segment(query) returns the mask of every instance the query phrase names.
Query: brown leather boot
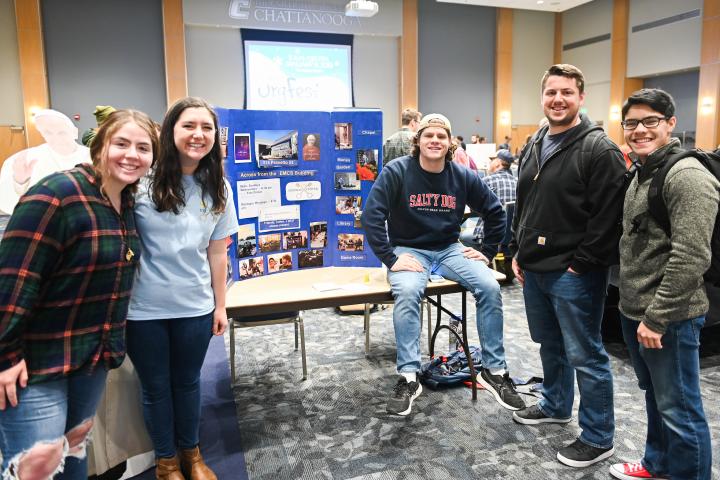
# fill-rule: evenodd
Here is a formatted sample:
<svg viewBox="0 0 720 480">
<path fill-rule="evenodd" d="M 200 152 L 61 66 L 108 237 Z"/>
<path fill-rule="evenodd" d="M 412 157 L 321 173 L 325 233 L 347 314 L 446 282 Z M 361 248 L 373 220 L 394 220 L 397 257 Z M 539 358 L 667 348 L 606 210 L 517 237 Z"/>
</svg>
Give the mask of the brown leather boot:
<svg viewBox="0 0 720 480">
<path fill-rule="evenodd" d="M 171 458 L 156 458 L 156 480 L 185 480 L 185 478 L 181 472 L 177 455 Z"/>
<path fill-rule="evenodd" d="M 193 480 L 217 480 L 217 477 L 204 461 L 199 450 L 199 446 L 192 449 L 180 450 L 180 460 L 182 470 L 188 479 Z"/>
</svg>

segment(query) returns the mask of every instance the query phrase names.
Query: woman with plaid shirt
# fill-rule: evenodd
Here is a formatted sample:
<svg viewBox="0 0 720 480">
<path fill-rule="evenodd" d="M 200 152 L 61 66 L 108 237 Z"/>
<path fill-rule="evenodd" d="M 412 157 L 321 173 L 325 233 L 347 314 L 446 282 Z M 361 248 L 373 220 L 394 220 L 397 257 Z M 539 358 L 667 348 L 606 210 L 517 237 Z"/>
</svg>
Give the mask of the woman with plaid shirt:
<svg viewBox="0 0 720 480">
<path fill-rule="evenodd" d="M 32 187 L 20 200 L 13 213 L 0 246 L 0 448 L 3 478 L 59 478 L 76 479 L 87 478 L 85 443 L 98 402 L 104 389 L 107 371 L 121 365 L 125 355 L 125 320 L 140 247 L 133 216 L 133 195 L 139 179 L 148 171 L 157 149 L 157 134 L 151 119 L 142 112 L 122 110 L 113 113 L 99 130 L 91 150 L 93 165 L 82 164 L 70 170 L 49 175 Z"/>
</svg>

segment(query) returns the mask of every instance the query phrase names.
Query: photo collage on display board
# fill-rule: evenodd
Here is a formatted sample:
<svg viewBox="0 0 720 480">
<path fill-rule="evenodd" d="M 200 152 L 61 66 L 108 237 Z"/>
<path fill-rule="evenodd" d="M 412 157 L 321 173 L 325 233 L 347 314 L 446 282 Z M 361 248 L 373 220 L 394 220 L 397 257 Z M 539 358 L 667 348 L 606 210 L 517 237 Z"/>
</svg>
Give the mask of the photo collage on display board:
<svg viewBox="0 0 720 480">
<path fill-rule="evenodd" d="M 336 120 L 333 112 L 284 112 L 217 109 L 227 149 L 226 171 L 232 185 L 240 224 L 234 249 L 237 278 L 242 280 L 294 270 L 332 266 L 379 266 L 380 262 L 364 244 L 365 239 L 360 220 L 363 204 L 380 170 L 379 155 L 382 142 L 382 117 L 379 111 L 346 109 Z"/>
</svg>

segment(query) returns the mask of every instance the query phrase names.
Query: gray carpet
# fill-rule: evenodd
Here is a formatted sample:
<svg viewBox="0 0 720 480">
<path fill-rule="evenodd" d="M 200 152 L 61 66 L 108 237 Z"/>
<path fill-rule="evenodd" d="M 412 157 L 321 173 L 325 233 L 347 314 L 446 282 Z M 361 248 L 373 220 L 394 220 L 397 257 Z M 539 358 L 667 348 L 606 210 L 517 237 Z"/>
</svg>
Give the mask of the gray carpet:
<svg viewBox="0 0 720 480">
<path fill-rule="evenodd" d="M 645 426 L 644 399 L 621 345 L 610 345 L 615 386 L 616 452 L 614 458 L 583 470 L 562 466 L 554 457 L 559 447 L 574 440 L 579 432 L 576 418 L 568 425 L 523 426 L 513 423 L 510 412 L 499 406 L 488 392 L 478 391 L 478 400 L 473 404 L 469 389 L 463 387 L 440 391 L 425 389 L 408 417 L 386 416 L 385 400 L 395 382 L 395 351 L 390 308 L 372 315 L 371 353 L 365 358 L 362 316 L 341 316 L 328 309 L 304 312 L 309 375 L 307 381 L 302 381 L 300 354 L 293 351 L 293 325 L 242 329 L 237 332 L 237 383 L 234 389 L 238 422 L 250 480 L 309 479 L 570 479 L 610 479 L 607 469 L 612 462 L 639 460 L 644 446 Z M 542 376 L 537 347 L 529 338 L 520 288 L 503 286 L 505 309 L 505 345 L 509 367 L 514 377 Z M 714 452 L 720 452 L 720 354 L 702 359 L 703 400 L 711 428 Z M 468 298 L 470 344 L 478 344 L 474 313 Z M 443 303 L 459 313 L 460 295 L 443 297 Z M 713 459 L 713 478 L 720 478 L 720 454 Z M 449 344 L 446 333 L 436 343 L 441 347 Z M 428 354 L 425 334 L 422 340 L 423 354 Z"/>
</svg>

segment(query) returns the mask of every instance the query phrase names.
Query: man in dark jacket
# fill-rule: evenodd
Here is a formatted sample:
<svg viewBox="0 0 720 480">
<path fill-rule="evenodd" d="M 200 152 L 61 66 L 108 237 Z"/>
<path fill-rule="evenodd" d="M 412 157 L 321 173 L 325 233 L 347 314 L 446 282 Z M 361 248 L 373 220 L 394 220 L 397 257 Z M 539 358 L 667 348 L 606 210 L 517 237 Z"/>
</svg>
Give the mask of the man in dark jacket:
<svg viewBox="0 0 720 480">
<path fill-rule="evenodd" d="M 362 215 L 362 223 L 372 250 L 388 268 L 388 277 L 395 301 L 393 319 L 397 348 L 397 370 L 400 375 L 387 404 L 388 414 L 406 415 L 411 412 L 412 402 L 422 391 L 416 374 L 420 371 L 420 303 L 431 272 L 461 284 L 474 295 L 476 302 L 476 320 L 482 348 L 482 368 L 477 379 L 503 407 L 514 411 L 526 406 L 517 392 L 507 370 L 503 341 L 503 315 L 500 288 L 487 264 L 487 256 L 494 255 L 505 229 L 505 214 L 497 198 L 475 173 L 452 161 L 450 122 L 444 115 L 430 113 L 421 120 L 411 156 L 400 157 L 387 165 L 374 183 Z M 485 242 L 482 253 L 457 243 L 466 204 L 485 217 Z"/>
<path fill-rule="evenodd" d="M 519 174 L 511 247 L 514 252 L 513 269 L 523 287 L 530 337 L 539 344 L 544 373 L 543 396 L 538 404 L 513 413 L 514 420 L 521 424 L 566 423 L 571 421 L 576 375 L 580 395 L 579 422 L 582 432 L 578 439 L 558 451 L 557 458 L 564 464 L 575 467 L 587 467 L 614 454 L 614 433 L 613 388 L 609 359 L 601 340 L 601 323 L 608 278 L 608 266 L 616 263 L 622 202 L 624 167 L 621 151 L 607 137 L 601 127 L 593 125 L 587 117 L 578 113 L 585 97 L 583 72 L 571 65 L 562 64 L 551 66 L 542 79 L 542 104 L 548 125 L 537 132 L 526 151 Z"/>
</svg>

